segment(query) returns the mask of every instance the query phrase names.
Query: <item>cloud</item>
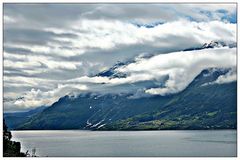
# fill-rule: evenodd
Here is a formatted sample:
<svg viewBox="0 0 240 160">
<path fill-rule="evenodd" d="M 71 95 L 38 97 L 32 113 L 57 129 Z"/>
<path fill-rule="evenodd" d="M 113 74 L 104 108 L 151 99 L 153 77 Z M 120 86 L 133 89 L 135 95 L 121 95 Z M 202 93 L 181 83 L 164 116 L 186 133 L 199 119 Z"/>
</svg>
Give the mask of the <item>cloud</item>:
<svg viewBox="0 0 240 160">
<path fill-rule="evenodd" d="M 15 19 L 9 16 L 5 15 L 6 16 L 3 16 L 4 23 L 15 23 L 17 21 Z"/>
<path fill-rule="evenodd" d="M 21 99 L 17 99 L 13 104 L 17 107 L 22 107 L 22 109 L 28 109 L 33 107 L 46 106 L 52 105 L 55 102 L 60 98 L 58 97 L 64 97 L 62 96 L 73 94 L 77 91 L 79 94 L 79 92 L 87 90 L 87 86 L 83 85 L 57 85 L 59 86 L 55 89 L 51 91 L 43 92 L 39 89 L 35 90 L 36 89 L 31 89 L 31 91 L 27 92 Z M 13 106 L 12 106 L 13 108 L 15 107 Z"/>
<path fill-rule="evenodd" d="M 203 65 L 200 61 L 204 54 L 199 51 L 186 55 L 180 51 L 190 48 L 200 47 L 205 43 L 212 41 L 223 41 L 227 44 L 236 43 L 236 8 L 236 4 L 225 4 L 221 5 L 209 4 L 186 4 L 182 5 L 170 4 L 73 4 L 4 4 L 4 98 L 16 99 L 23 95 L 27 95 L 24 101 L 18 101 L 15 105 L 13 101 L 4 103 L 4 109 L 18 110 L 52 103 L 63 94 L 52 94 L 47 101 L 46 95 L 52 91 L 59 90 L 59 85 L 65 85 L 64 90 L 70 91 L 72 90 L 83 91 L 76 86 L 86 86 L 87 91 L 100 92 L 128 92 L 138 90 L 137 96 L 145 94 L 149 92 L 165 94 L 180 91 L 188 84 L 201 68 L 208 67 L 208 65 Z M 126 77 L 120 78 L 96 77 L 96 74 L 112 66 L 118 61 L 129 61 L 137 57 L 135 62 L 130 64 L 125 68 L 118 69 L 118 72 L 126 73 Z M 204 50 L 210 54 L 206 54 L 206 62 L 213 62 L 220 63 L 221 60 L 216 58 L 217 54 L 212 50 Z M 194 59 L 197 66 L 202 66 L 189 75 L 188 67 L 193 63 L 189 62 Z M 161 61 L 161 66 L 153 60 L 160 56 L 165 56 L 169 61 Z M 141 53 L 147 56 L 152 55 L 155 57 L 148 59 L 138 57 Z M 175 56 L 181 54 L 177 64 L 177 60 L 172 61 L 171 55 Z M 179 74 L 186 75 L 186 79 L 179 78 Z M 150 24 L 159 24 L 149 28 L 145 26 Z M 141 67 L 139 71 L 135 67 L 135 71 L 131 66 Z M 229 56 L 234 51 L 229 48 Z M 163 92 L 163 82 L 167 83 Z M 144 24 L 142 27 L 135 24 Z M 225 54 L 219 54 L 223 58 Z M 156 63 L 156 67 L 150 65 Z M 39 98 L 36 96 L 29 95 L 40 95 Z M 196 58 L 190 58 L 191 55 Z M 31 91 L 34 87 L 35 91 Z"/>
<path fill-rule="evenodd" d="M 185 18 L 197 21 L 202 21 L 221 20 L 222 17 L 227 15 L 229 16 L 236 13 L 236 4 L 232 3 L 228 4 L 171 4 L 138 4 L 136 8 L 136 4 L 125 4 L 113 5 L 107 4 L 109 5 L 103 5 L 91 11 L 85 13 L 81 15 L 81 17 L 91 19 L 119 19 L 127 21 L 132 20 L 130 21 L 135 21 L 143 23 L 150 23 L 158 21 L 163 22 L 175 21 L 180 19 Z M 224 11 L 221 15 L 219 11 Z"/>
<path fill-rule="evenodd" d="M 135 98 L 140 96 L 138 95 L 145 96 L 144 92 L 148 94 L 159 95 L 163 96 L 167 94 L 172 94 L 177 93 L 185 89 L 202 70 L 208 68 L 227 68 L 236 66 L 236 48 L 226 48 L 221 48 L 209 49 L 193 51 L 181 52 L 177 52 L 166 54 L 161 54 L 153 57 L 149 59 L 141 59 L 138 61 L 117 69 L 118 72 L 125 73 L 129 75 L 125 78 L 94 77 L 88 77 L 86 76 L 65 81 L 64 84 L 60 85 L 55 89 L 51 91 L 43 92 L 39 90 L 32 89 L 31 91 L 24 95 L 24 99 L 17 100 L 14 104 L 17 106 L 32 107 L 40 106 L 45 105 L 50 105 L 55 102 L 58 98 L 69 94 L 74 91 L 78 91 L 79 94 L 82 91 L 88 91 L 103 92 L 102 88 L 108 87 L 109 88 L 108 92 L 114 92 L 112 87 L 113 87 L 125 84 L 133 84 L 142 81 L 158 81 L 167 75 L 168 77 L 163 87 L 155 88 L 140 89 L 136 89 L 136 94 L 129 98 Z M 219 76 L 217 80 L 213 83 L 220 83 L 218 84 L 234 81 L 236 80 L 236 73 L 232 71 L 225 75 Z"/>
<path fill-rule="evenodd" d="M 181 91 L 187 87 L 192 81 L 203 69 L 210 68 L 227 68 L 236 66 L 236 48 L 217 48 L 215 49 L 207 49 L 195 51 L 179 52 L 172 53 L 160 55 L 158 55 L 146 60 L 142 60 L 136 63 L 129 64 L 128 66 L 120 68 L 119 71 L 129 74 L 143 73 L 148 74 L 148 77 L 154 77 L 155 80 L 163 76 L 168 75 L 168 79 L 165 83 L 165 87 L 147 89 L 145 92 L 150 94 L 154 94 L 163 95 L 176 93 Z M 222 77 L 219 77 L 218 82 L 226 80 L 226 76 Z M 231 73 L 230 80 L 232 80 L 232 73 Z M 137 81 L 141 80 L 138 76 Z M 229 79 L 229 75 L 225 75 L 228 77 Z M 147 77 L 146 75 L 142 77 Z"/>
<path fill-rule="evenodd" d="M 84 54 L 90 51 L 98 50 L 103 52 L 110 49 L 138 44 L 138 46 L 142 44 L 157 48 L 163 48 L 166 50 L 170 48 L 178 49 L 184 49 L 183 46 L 187 48 L 191 46 L 198 46 L 211 40 L 218 41 L 223 39 L 228 42 L 232 42 L 235 41 L 234 36 L 236 33 L 236 29 L 234 24 L 226 23 L 218 21 L 204 22 L 191 22 L 186 20 L 182 20 L 171 22 L 167 22 L 161 25 L 159 25 L 153 28 L 138 27 L 130 23 L 117 20 L 112 20 L 108 21 L 104 20 L 90 20 L 82 19 L 72 23 L 70 28 L 61 29 L 57 28 L 45 28 L 42 31 L 29 29 L 10 29 L 4 30 L 5 34 L 5 41 L 4 46 L 10 48 L 18 48 L 23 50 L 27 50 L 33 53 L 38 54 L 56 55 L 66 57 L 80 55 Z M 65 35 L 74 35 L 74 37 L 68 36 L 58 36 L 58 34 Z M 175 29 L 177 25 L 179 29 Z"/>
<path fill-rule="evenodd" d="M 231 71 L 232 72 L 229 72 L 225 75 L 223 75 L 219 76 L 217 80 L 216 79 L 215 83 L 220 84 L 229 83 L 237 80 L 236 70 L 235 72 Z"/>
<path fill-rule="evenodd" d="M 42 73 L 43 70 L 41 69 L 62 69 L 73 70 L 77 69 L 77 66 L 81 66 L 82 64 L 82 62 L 72 61 L 71 62 L 67 61 L 61 61 L 61 63 L 51 58 L 39 55 L 40 56 L 32 55 L 13 55 L 6 52 L 4 54 L 4 66 L 7 67 L 11 68 L 11 67 L 20 69 L 29 69 L 33 68 L 35 69 L 40 68 Z M 32 71 L 35 72 L 36 72 L 36 70 Z M 26 70 L 28 71 L 30 70 Z"/>
<path fill-rule="evenodd" d="M 218 77 L 215 81 L 206 83 L 201 86 L 203 86 L 217 84 L 221 84 L 230 83 L 236 81 L 237 81 L 237 74 L 236 67 L 231 68 L 226 74 L 225 74 Z"/>
</svg>

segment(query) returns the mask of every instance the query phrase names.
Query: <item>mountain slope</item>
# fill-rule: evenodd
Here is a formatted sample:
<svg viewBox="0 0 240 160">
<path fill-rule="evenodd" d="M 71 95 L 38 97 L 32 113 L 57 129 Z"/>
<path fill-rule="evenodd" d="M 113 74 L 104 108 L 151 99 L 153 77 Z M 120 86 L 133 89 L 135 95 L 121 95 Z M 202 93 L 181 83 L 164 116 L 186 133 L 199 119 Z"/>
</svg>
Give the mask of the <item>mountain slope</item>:
<svg viewBox="0 0 240 160">
<path fill-rule="evenodd" d="M 29 110 L 31 111 L 21 112 L 5 113 L 3 115 L 7 125 L 9 129 L 14 129 L 18 126 L 26 122 L 33 116 L 38 113 L 42 112 L 45 108 L 48 108 L 45 106 L 41 106 L 43 107 L 39 107 L 35 109 Z"/>
<path fill-rule="evenodd" d="M 122 130 L 133 130 L 156 129 L 215 129 L 219 128 L 223 129 L 232 128 L 236 128 L 236 107 L 237 87 L 236 82 L 220 84 L 203 85 L 216 80 L 221 75 L 225 74 L 230 70 L 226 69 L 208 69 L 201 72 L 189 86 L 183 91 L 175 95 L 163 96 L 152 96 L 137 98 L 130 98 L 132 94 L 108 94 L 102 95 L 94 93 L 90 93 L 82 94 L 77 97 L 66 96 L 59 99 L 60 100 L 41 112 L 33 116 L 24 123 L 16 127 L 16 129 L 85 129 Z"/>
<path fill-rule="evenodd" d="M 198 87 L 194 88 L 189 88 L 184 91 L 179 95 L 175 95 L 165 106 L 158 111 L 148 113 L 144 114 L 140 114 L 130 118 L 123 120 L 118 121 L 107 125 L 100 129 L 105 130 L 142 130 L 149 129 L 153 130 L 160 129 L 231 129 L 236 128 L 237 122 L 237 112 L 236 114 L 237 107 L 236 105 L 237 101 L 237 97 L 236 92 L 237 84 L 235 83 L 231 83 L 219 85 L 218 84 Z"/>
<path fill-rule="evenodd" d="M 128 99 L 126 95 L 96 95 L 86 94 L 74 99 L 70 97 L 66 96 L 62 98 L 57 102 L 50 107 L 46 109 L 42 112 L 20 127 L 22 129 L 81 129 L 93 126 L 98 127 L 100 124 L 107 123 L 110 121 L 115 121 L 120 119 L 124 119 L 135 115 L 153 110 L 157 108 L 154 104 L 161 105 L 170 98 L 166 97 L 163 97 L 160 99 L 157 97 L 138 99 Z"/>
</svg>

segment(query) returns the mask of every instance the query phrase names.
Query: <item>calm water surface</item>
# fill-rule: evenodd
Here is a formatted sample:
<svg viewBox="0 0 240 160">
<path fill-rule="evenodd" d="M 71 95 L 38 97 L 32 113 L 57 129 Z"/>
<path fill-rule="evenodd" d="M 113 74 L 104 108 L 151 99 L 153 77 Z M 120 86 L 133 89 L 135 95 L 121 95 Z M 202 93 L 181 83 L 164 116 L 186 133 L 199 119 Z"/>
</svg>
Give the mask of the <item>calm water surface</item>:
<svg viewBox="0 0 240 160">
<path fill-rule="evenodd" d="M 12 131 L 13 136 L 13 140 L 20 141 L 22 145 L 22 151 L 26 152 L 27 150 L 31 151 L 32 148 L 36 148 L 36 154 L 40 156 L 62 157 L 75 156 L 129 156 L 127 157 L 136 156 L 236 156 L 237 134 L 236 130 L 203 131 L 196 130 L 192 131 L 86 131 L 72 130 L 58 131 Z"/>
</svg>

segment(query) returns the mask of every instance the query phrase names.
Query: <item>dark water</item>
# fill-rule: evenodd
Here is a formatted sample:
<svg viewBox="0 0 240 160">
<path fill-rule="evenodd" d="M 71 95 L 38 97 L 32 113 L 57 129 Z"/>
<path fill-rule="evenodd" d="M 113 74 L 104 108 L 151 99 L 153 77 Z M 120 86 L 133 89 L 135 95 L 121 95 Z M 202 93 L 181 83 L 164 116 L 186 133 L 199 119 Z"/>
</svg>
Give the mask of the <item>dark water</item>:
<svg viewBox="0 0 240 160">
<path fill-rule="evenodd" d="M 212 156 L 216 157 L 221 156 L 236 156 L 237 138 L 236 139 L 237 131 L 235 130 L 203 131 L 196 130 L 192 131 L 92 131 L 67 130 L 63 131 L 12 131 L 13 139 L 21 142 L 22 146 L 22 151 L 31 150 L 36 147 L 36 154 L 40 156 L 62 157 L 75 156 L 129 156 L 127 157 L 136 156 L 201 156 Z"/>
</svg>

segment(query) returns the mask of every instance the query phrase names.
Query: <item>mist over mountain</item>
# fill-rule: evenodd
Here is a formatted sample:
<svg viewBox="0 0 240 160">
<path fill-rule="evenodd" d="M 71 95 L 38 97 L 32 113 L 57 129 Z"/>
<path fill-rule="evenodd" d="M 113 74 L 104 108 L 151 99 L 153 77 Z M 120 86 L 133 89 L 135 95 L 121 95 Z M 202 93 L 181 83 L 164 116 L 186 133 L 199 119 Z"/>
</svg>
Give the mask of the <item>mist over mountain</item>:
<svg viewBox="0 0 240 160">
<path fill-rule="evenodd" d="M 171 129 L 227 129 L 236 128 L 237 64 L 237 9 L 236 4 L 232 3 L 220 5 L 210 4 L 150 4 L 137 4 L 43 4 L 34 5 L 22 4 L 5 4 L 3 14 L 3 33 L 4 37 L 3 48 L 3 110 L 7 125 L 12 129 L 79 129 L 104 130 L 148 130 Z"/>
<path fill-rule="evenodd" d="M 201 71 L 187 87 L 181 92 L 165 95 L 150 95 L 139 89 L 144 86 L 150 88 L 161 86 L 152 80 L 133 83 L 134 86 L 126 92 L 111 93 L 93 92 L 88 92 L 77 94 L 70 94 L 62 97 L 52 105 L 48 107 L 42 107 L 36 110 L 27 112 L 25 114 L 13 113 L 4 115 L 6 121 L 12 129 L 80 129 L 103 130 L 129 130 L 182 129 L 225 129 L 236 128 L 236 97 L 237 99 L 236 81 L 232 81 L 221 83 L 218 80 L 227 75 L 232 75 L 233 68 L 209 68 Z M 120 78 L 124 78 L 125 76 L 118 72 L 119 67 L 120 68 L 136 62 L 137 61 L 119 62 L 112 67 L 96 75 L 97 77 Z M 169 77 L 161 80 L 163 87 Z M 145 58 L 143 59 L 149 59 L 150 57 Z"/>
</svg>

